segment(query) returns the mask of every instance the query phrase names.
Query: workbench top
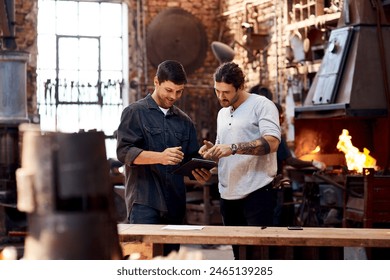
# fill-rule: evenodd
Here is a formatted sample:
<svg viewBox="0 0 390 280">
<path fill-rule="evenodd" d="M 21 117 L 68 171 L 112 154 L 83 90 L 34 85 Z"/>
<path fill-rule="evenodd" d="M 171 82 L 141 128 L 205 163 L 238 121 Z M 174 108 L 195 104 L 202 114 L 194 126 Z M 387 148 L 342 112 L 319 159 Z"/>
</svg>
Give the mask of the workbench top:
<svg viewBox="0 0 390 280">
<path fill-rule="evenodd" d="M 118 231 L 120 242 L 139 242 L 159 244 L 171 243 L 186 244 L 220 244 L 243 245 L 285 246 L 319 246 L 342 247 L 390 247 L 390 229 L 364 228 L 333 228 L 305 227 L 301 230 L 290 230 L 285 227 L 269 227 L 265 228 L 244 226 L 240 227 L 236 226 L 203 226 L 200 230 L 198 227 L 178 229 L 163 229 L 166 225 L 125 224 L 124 224 L 118 224 Z"/>
</svg>

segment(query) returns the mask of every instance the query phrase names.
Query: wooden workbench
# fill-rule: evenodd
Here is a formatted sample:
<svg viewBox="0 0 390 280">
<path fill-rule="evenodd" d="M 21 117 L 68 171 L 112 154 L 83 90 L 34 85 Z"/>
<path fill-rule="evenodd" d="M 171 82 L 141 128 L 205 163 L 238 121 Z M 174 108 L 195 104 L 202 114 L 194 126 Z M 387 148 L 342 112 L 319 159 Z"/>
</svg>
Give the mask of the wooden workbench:
<svg viewBox="0 0 390 280">
<path fill-rule="evenodd" d="M 138 250 L 142 247 L 144 258 L 151 258 L 161 254 L 162 250 L 162 244 L 170 243 L 185 244 L 216 244 L 274 246 L 310 246 L 337 247 L 383 247 L 390 248 L 390 229 L 354 228 L 334 228 L 304 227 L 303 230 L 289 230 L 284 227 L 270 227 L 263 229 L 259 227 L 238 227 L 216 226 L 205 226 L 200 230 L 170 230 L 162 229 L 165 225 L 151 225 L 119 224 L 118 227 L 119 240 L 124 248 L 124 255 L 128 254 L 132 250 L 137 250 L 135 246 L 141 246 Z"/>
</svg>

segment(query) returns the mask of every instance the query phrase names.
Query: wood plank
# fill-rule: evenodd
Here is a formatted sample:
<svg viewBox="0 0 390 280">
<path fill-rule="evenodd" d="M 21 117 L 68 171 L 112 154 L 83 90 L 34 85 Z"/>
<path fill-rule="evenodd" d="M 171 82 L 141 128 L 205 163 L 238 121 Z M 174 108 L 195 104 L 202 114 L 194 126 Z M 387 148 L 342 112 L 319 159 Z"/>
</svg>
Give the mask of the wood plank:
<svg viewBox="0 0 390 280">
<path fill-rule="evenodd" d="M 165 225 L 147 225 L 125 224 L 118 224 L 118 231 L 120 242 L 133 242 L 137 241 L 142 242 L 164 244 L 168 243 L 189 244 L 221 244 L 244 245 L 277 246 L 318 246 L 341 247 L 390 247 L 390 229 L 356 228 L 332 228 L 304 227 L 303 230 L 294 231 L 283 227 L 271 227 L 264 229 L 257 227 L 238 227 L 216 226 L 206 226 L 201 230 L 166 230 L 161 228 Z"/>
<path fill-rule="evenodd" d="M 153 244 L 149 243 L 135 242 L 123 242 L 121 243 L 122 253 L 125 258 L 135 258 L 141 260 L 153 259 L 154 255 Z M 140 255 L 134 256 L 135 253 Z"/>
</svg>

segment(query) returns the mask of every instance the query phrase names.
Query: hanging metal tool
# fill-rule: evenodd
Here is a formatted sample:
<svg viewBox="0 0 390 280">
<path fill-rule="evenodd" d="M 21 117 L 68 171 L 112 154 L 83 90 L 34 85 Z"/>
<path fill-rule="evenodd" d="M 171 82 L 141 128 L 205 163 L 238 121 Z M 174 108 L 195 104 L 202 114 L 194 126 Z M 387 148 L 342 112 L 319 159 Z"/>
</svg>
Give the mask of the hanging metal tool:
<svg viewBox="0 0 390 280">
<path fill-rule="evenodd" d="M 182 63 L 188 75 L 200 67 L 201 67 L 206 56 L 208 47 L 206 31 L 202 23 L 194 16 L 190 13 L 178 7 L 172 7 L 164 10 L 157 15 L 148 26 L 146 40 L 148 57 L 152 65 L 156 67 L 163 61 L 167 59 L 171 59 L 176 60 Z"/>
<path fill-rule="evenodd" d="M 7 49 L 12 50 L 16 50 L 15 31 L 15 14 L 14 1 L 12 0 L 0 0 L 0 33 L 1 37 L 0 48 L 3 48 L 2 43 L 4 43 L 4 48 Z"/>
</svg>

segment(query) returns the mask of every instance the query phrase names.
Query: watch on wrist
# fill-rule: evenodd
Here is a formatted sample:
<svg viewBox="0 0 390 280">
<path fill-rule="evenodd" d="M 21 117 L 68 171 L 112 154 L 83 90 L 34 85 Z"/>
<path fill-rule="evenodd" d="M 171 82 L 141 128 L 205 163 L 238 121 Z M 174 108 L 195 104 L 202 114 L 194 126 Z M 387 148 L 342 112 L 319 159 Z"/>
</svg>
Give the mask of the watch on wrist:
<svg viewBox="0 0 390 280">
<path fill-rule="evenodd" d="M 237 151 L 238 148 L 236 144 L 231 144 L 231 148 L 230 146 L 232 153 L 232 155 L 234 155 L 238 152 Z"/>
</svg>

